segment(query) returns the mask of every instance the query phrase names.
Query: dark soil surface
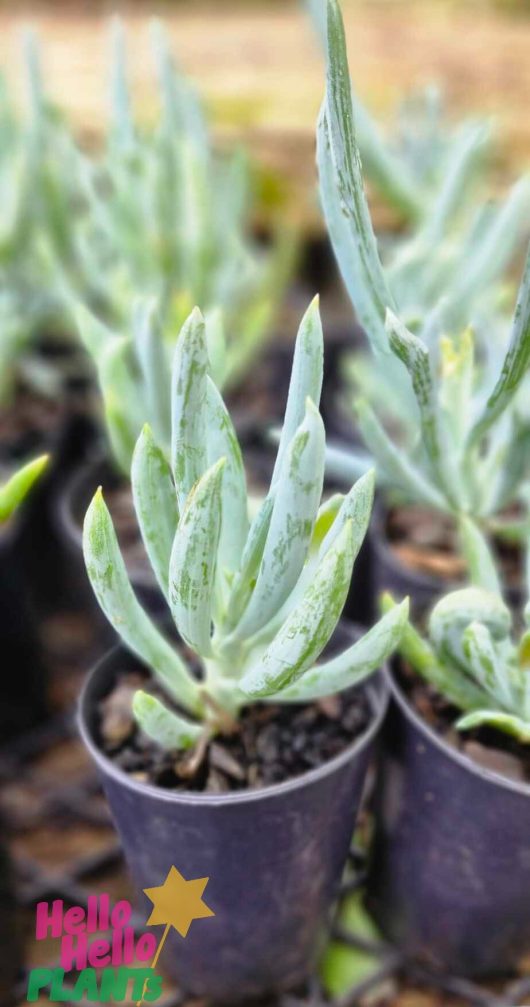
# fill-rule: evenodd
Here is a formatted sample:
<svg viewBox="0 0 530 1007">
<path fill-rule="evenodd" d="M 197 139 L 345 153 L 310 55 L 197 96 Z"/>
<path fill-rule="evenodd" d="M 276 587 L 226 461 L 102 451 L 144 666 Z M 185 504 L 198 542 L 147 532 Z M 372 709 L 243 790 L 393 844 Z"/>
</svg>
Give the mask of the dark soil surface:
<svg viewBox="0 0 530 1007">
<path fill-rule="evenodd" d="M 198 746 L 192 752 L 181 755 L 162 750 L 138 730 L 132 715 L 131 705 L 134 692 L 140 687 L 157 694 L 156 683 L 148 683 L 139 672 L 125 672 L 111 692 L 100 704 L 100 736 L 103 749 L 121 769 L 139 781 L 153 783 L 164 788 L 210 793 L 222 793 L 262 787 L 289 780 L 321 765 L 338 755 L 365 731 L 372 717 L 369 702 L 364 692 L 350 692 L 311 704 L 289 705 L 257 704 L 245 710 L 229 732 L 218 736 L 205 747 Z"/>
<path fill-rule="evenodd" d="M 404 565 L 423 575 L 429 575 L 453 583 L 457 583 L 465 578 L 466 569 L 464 561 L 459 552 L 456 529 L 449 518 L 419 506 L 395 507 L 389 511 L 385 531 L 389 543 L 393 552 Z M 517 587 L 521 582 L 521 552 L 517 547 L 506 542 L 496 540 L 494 546 L 502 571 L 504 583 L 510 587 Z"/>
<path fill-rule="evenodd" d="M 456 730 L 454 724 L 461 715 L 461 711 L 453 706 L 430 685 L 419 677 L 406 665 L 400 664 L 398 671 L 398 681 L 415 709 L 431 728 L 449 744 L 481 767 L 490 770 L 515 781 L 530 783 L 530 746 L 523 746 L 514 739 L 493 729 L 487 728 L 462 732 Z"/>
</svg>

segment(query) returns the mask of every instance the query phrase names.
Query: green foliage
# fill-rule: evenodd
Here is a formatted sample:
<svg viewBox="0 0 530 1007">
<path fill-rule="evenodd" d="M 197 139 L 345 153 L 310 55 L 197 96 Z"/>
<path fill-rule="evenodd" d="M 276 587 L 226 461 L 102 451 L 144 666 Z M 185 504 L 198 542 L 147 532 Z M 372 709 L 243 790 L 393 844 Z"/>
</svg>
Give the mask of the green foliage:
<svg viewBox="0 0 530 1007">
<path fill-rule="evenodd" d="M 418 114 L 414 101 L 403 112 L 407 136 L 402 157 L 390 156 L 381 142 L 366 140 L 367 114 L 352 93 L 343 23 L 337 0 L 327 0 L 326 45 L 327 62 L 326 91 L 317 129 L 317 154 L 322 205 L 334 250 L 348 293 L 374 351 L 385 354 L 387 346 L 384 329 L 386 308 L 393 308 L 412 331 L 429 343 L 443 333 L 455 334 L 472 322 L 478 329 L 487 328 L 492 314 L 499 312 L 504 274 L 519 244 L 530 201 L 530 179 L 521 179 L 500 206 L 470 200 L 470 183 L 477 175 L 488 130 L 483 123 L 463 123 L 451 139 L 442 140 L 431 100 L 427 102 L 428 115 Z M 383 269 L 374 236 L 364 190 L 361 158 L 367 177 L 372 177 L 374 160 L 385 161 L 387 179 L 409 177 L 407 188 L 416 193 L 420 203 L 407 230 L 382 246 Z M 424 168 L 429 182 L 423 195 L 420 179 L 413 173 L 432 158 L 430 169 Z M 368 131 L 371 138 L 376 137 L 375 126 Z M 375 143 L 379 154 L 370 156 Z"/>
<path fill-rule="evenodd" d="M 373 473 L 368 473 L 346 493 L 321 504 L 326 436 L 318 408 L 322 383 L 323 337 L 316 300 L 302 320 L 297 338 L 286 413 L 270 489 L 251 521 L 241 452 L 232 422 L 210 372 L 205 322 L 196 309 L 184 324 L 173 356 L 170 446 L 159 445 L 150 427 L 146 425 L 135 446 L 131 474 L 136 513 L 145 548 L 178 633 L 197 658 L 199 678 L 141 608 L 130 585 L 109 512 L 99 490 L 87 511 L 84 529 L 84 549 L 87 571 L 100 606 L 123 640 L 154 671 L 181 714 L 140 694 L 133 705 L 141 727 L 168 747 L 185 747 L 197 740 L 197 724 L 187 718 L 194 713 L 208 735 L 219 730 L 227 713 L 233 717 L 252 700 L 302 702 L 343 690 L 365 679 L 394 650 L 407 614 L 407 602 L 382 618 L 367 635 L 340 654 L 317 664 L 338 623 L 350 584 L 353 566 L 369 522 L 373 497 Z"/>
<path fill-rule="evenodd" d="M 210 361 L 217 384 L 225 386 L 239 382 L 269 334 L 290 269 L 294 247 L 292 234 L 277 235 L 271 249 L 260 248 L 249 233 L 252 190 L 251 170 L 243 149 L 230 154 L 214 149 L 197 95 L 175 65 L 162 25 L 153 24 L 153 47 L 161 107 L 153 129 L 142 129 L 135 120 L 128 80 L 125 43 L 120 23 L 114 22 L 111 122 L 103 155 L 94 161 L 85 160 L 79 177 L 85 210 L 73 223 L 71 237 L 75 255 L 58 256 L 61 276 L 68 298 L 81 301 L 108 329 L 108 342 L 125 339 L 132 327 L 131 308 L 137 296 L 152 298 L 157 307 L 161 338 L 169 351 L 178 332 L 195 303 L 203 304 L 208 325 Z M 108 386 L 107 362 L 94 355 L 104 391 Z"/>
<path fill-rule="evenodd" d="M 47 455 L 43 455 L 26 464 L 13 474 L 6 483 L 0 486 L 0 524 L 7 522 L 28 494 L 36 480 L 40 477 L 49 460 Z"/>
<path fill-rule="evenodd" d="M 398 649 L 401 657 L 463 713 L 456 723 L 456 728 L 463 731 L 486 726 L 510 735 L 523 743 L 530 743 L 530 601 L 523 612 L 525 628 L 518 637 L 514 630 L 512 614 L 502 598 L 493 560 L 485 541 L 467 519 L 462 532 L 465 546 L 471 551 L 469 557 L 472 585 L 450 593 L 441 598 L 431 612 L 428 628 L 428 638 L 424 639 L 410 623 L 406 626 Z M 394 601 L 387 595 L 383 600 L 383 609 L 387 614 L 394 610 Z"/>
<path fill-rule="evenodd" d="M 453 514 L 472 513 L 484 526 L 491 526 L 506 507 L 524 499 L 528 468 L 526 458 L 530 432 L 529 420 L 521 389 L 530 356 L 530 254 L 524 271 L 507 348 L 484 320 L 490 314 L 504 336 L 504 323 L 495 313 L 500 277 L 518 239 L 523 208 L 529 203 L 528 179 L 518 184 L 498 212 L 482 206 L 470 233 L 453 228 L 476 144 L 471 133 L 456 146 L 436 194 L 410 242 L 401 245 L 394 259 L 382 267 L 365 196 L 342 18 L 337 0 L 327 0 L 327 85 L 318 128 L 318 156 L 322 202 L 335 252 L 353 304 L 376 355 L 371 364 L 358 355 L 348 365 L 358 392 L 354 406 L 359 428 L 384 486 L 405 501 L 418 503 Z M 367 458 L 344 450 L 329 457 L 329 470 L 349 476 L 366 468 Z M 462 326 L 474 319 L 474 331 Z"/>
<path fill-rule="evenodd" d="M 35 37 L 26 33 L 23 56 L 28 112 L 24 119 L 16 114 L 5 81 L 0 78 L 0 190 L 2 205 L 2 221 L 0 225 L 0 401 L 10 397 L 15 379 L 20 373 L 43 393 L 52 396 L 58 392 L 57 375 L 50 366 L 34 366 L 32 356 L 37 340 L 51 333 L 55 336 L 65 335 L 65 324 L 61 288 L 56 276 L 50 249 L 50 241 L 59 242 L 72 212 L 73 185 L 77 155 L 67 127 L 57 109 L 48 99 L 43 89 L 39 57 Z"/>
</svg>

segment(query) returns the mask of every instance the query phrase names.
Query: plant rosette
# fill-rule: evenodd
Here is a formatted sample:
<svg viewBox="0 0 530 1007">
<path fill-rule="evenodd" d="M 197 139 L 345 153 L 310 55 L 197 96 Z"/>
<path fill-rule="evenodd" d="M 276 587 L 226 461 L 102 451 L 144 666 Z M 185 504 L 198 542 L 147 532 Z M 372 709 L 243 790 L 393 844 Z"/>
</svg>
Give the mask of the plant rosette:
<svg viewBox="0 0 530 1007">
<path fill-rule="evenodd" d="M 103 493 L 98 490 L 84 518 L 84 552 L 89 578 L 101 608 L 127 647 L 108 656 L 90 678 L 82 703 L 81 721 L 84 738 L 99 766 L 132 873 L 141 887 L 166 873 L 172 862 L 191 877 L 210 877 L 210 899 L 216 918 L 192 931 L 185 945 L 173 942 L 169 962 L 183 987 L 199 995 L 231 1000 L 291 986 L 307 976 L 315 960 L 346 857 L 370 750 L 384 711 L 384 692 L 366 682 L 397 646 L 409 612 L 406 601 L 385 615 L 362 637 L 338 629 L 356 557 L 366 533 L 373 501 L 373 473 L 367 474 L 348 491 L 322 503 L 326 438 L 318 407 L 322 383 L 323 337 L 316 300 L 304 316 L 297 338 L 285 417 L 269 491 L 251 516 L 241 450 L 229 415 L 209 372 L 204 320 L 195 310 L 181 330 L 172 366 L 172 428 L 169 458 L 146 427 L 134 450 L 131 473 L 134 503 L 144 545 L 177 634 L 173 643 L 142 609 L 132 589 Z M 124 737 L 109 745 L 108 715 L 126 723 Z"/>
<path fill-rule="evenodd" d="M 491 558 L 484 550 L 474 570 L 476 584 L 444 595 L 433 608 L 425 639 L 410 625 L 405 629 L 390 679 L 391 707 L 382 740 L 372 856 L 368 887 L 368 904 L 383 932 L 409 954 L 454 974 L 484 976 L 516 969 L 530 949 L 530 932 L 528 831 L 530 827 L 530 711 L 528 700 L 528 628 L 518 639 L 513 636 L 512 617 L 500 595 Z M 387 596 L 384 607 L 391 610 L 392 602 Z M 524 610 L 527 627 L 530 609 Z"/>
</svg>

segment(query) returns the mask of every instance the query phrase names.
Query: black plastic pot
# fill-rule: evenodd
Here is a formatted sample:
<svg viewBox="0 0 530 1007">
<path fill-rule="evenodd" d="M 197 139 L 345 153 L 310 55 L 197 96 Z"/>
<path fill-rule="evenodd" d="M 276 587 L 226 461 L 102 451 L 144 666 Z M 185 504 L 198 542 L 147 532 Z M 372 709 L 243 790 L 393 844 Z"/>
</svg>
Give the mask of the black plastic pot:
<svg viewBox="0 0 530 1007">
<path fill-rule="evenodd" d="M 4 672 L 2 686 L 2 701 L 0 705 L 0 744 L 34 727 L 44 719 L 47 713 L 47 671 L 42 657 L 36 613 L 20 557 L 21 521 L 16 517 L 0 530 L 0 643 Z"/>
<path fill-rule="evenodd" d="M 436 968 L 464 976 L 481 976 L 508 971 L 530 950 L 530 786 L 510 780 L 478 766 L 434 733 L 413 709 L 392 676 L 388 675 L 392 698 L 382 737 L 378 784 L 376 788 L 375 830 L 368 887 L 367 904 L 385 935 L 409 954 Z"/>
<path fill-rule="evenodd" d="M 4 822 L 0 818 L 0 1002 L 3 1007 L 14 1007 L 16 983 L 22 970 L 22 950 L 20 936 L 16 918 L 16 909 L 11 861 L 4 838 L 5 827 Z"/>
<path fill-rule="evenodd" d="M 119 671 L 131 667 L 131 658 L 121 646 L 108 654 L 91 674 L 81 699 L 80 720 L 81 734 L 98 767 L 137 890 L 163 883 L 172 864 L 188 879 L 209 876 L 205 898 L 216 918 L 194 922 L 185 942 L 173 931 L 168 941 L 165 966 L 187 992 L 230 1003 L 297 985 L 310 972 L 319 953 L 349 847 L 370 755 L 386 708 L 387 693 L 379 678 L 366 688 L 374 716 L 367 730 L 354 744 L 330 762 L 295 779 L 263 789 L 219 795 L 177 793 L 141 783 L 124 774 L 101 751 L 97 740 L 96 703 L 106 694 Z M 150 903 L 141 895 L 141 908 L 148 916 Z"/>
</svg>

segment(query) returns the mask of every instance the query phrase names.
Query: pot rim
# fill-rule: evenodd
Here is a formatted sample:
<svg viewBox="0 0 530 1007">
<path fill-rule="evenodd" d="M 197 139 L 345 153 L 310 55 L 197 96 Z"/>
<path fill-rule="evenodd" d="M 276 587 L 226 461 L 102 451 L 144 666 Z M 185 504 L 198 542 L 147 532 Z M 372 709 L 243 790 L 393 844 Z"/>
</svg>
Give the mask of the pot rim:
<svg viewBox="0 0 530 1007">
<path fill-rule="evenodd" d="M 385 533 L 385 517 L 388 513 L 390 508 L 381 491 L 377 492 L 374 504 L 373 515 L 369 530 L 374 548 L 380 557 L 384 556 L 385 562 L 399 575 L 404 575 L 417 582 L 420 586 L 437 593 L 448 591 L 458 585 L 457 581 L 436 576 L 432 574 L 420 572 L 402 562 L 391 547 L 388 538 Z"/>
<path fill-rule="evenodd" d="M 376 671 L 358 687 L 367 691 L 372 713 L 371 719 L 365 731 L 341 752 L 320 766 L 280 783 L 226 794 L 209 794 L 181 791 L 172 791 L 133 779 L 116 765 L 108 756 L 103 753 L 94 738 L 88 723 L 87 713 L 90 700 L 90 692 L 96 677 L 102 676 L 106 667 L 119 652 L 130 653 L 123 644 L 119 643 L 103 655 L 87 675 L 79 698 L 76 719 L 81 738 L 100 770 L 128 789 L 167 802 L 181 805 L 220 808 L 259 801 L 282 795 L 309 785 L 333 773 L 367 748 L 376 737 L 386 715 L 390 696 L 388 686 L 389 675 Z"/>
<path fill-rule="evenodd" d="M 404 715 L 428 741 L 459 765 L 463 769 L 489 783 L 501 786 L 522 796 L 530 798 L 530 783 L 519 782 L 494 771 L 479 765 L 452 746 L 440 735 L 436 733 L 418 713 L 397 681 L 394 673 L 387 664 L 382 670 L 388 686 L 391 697 L 397 704 Z"/>
</svg>

